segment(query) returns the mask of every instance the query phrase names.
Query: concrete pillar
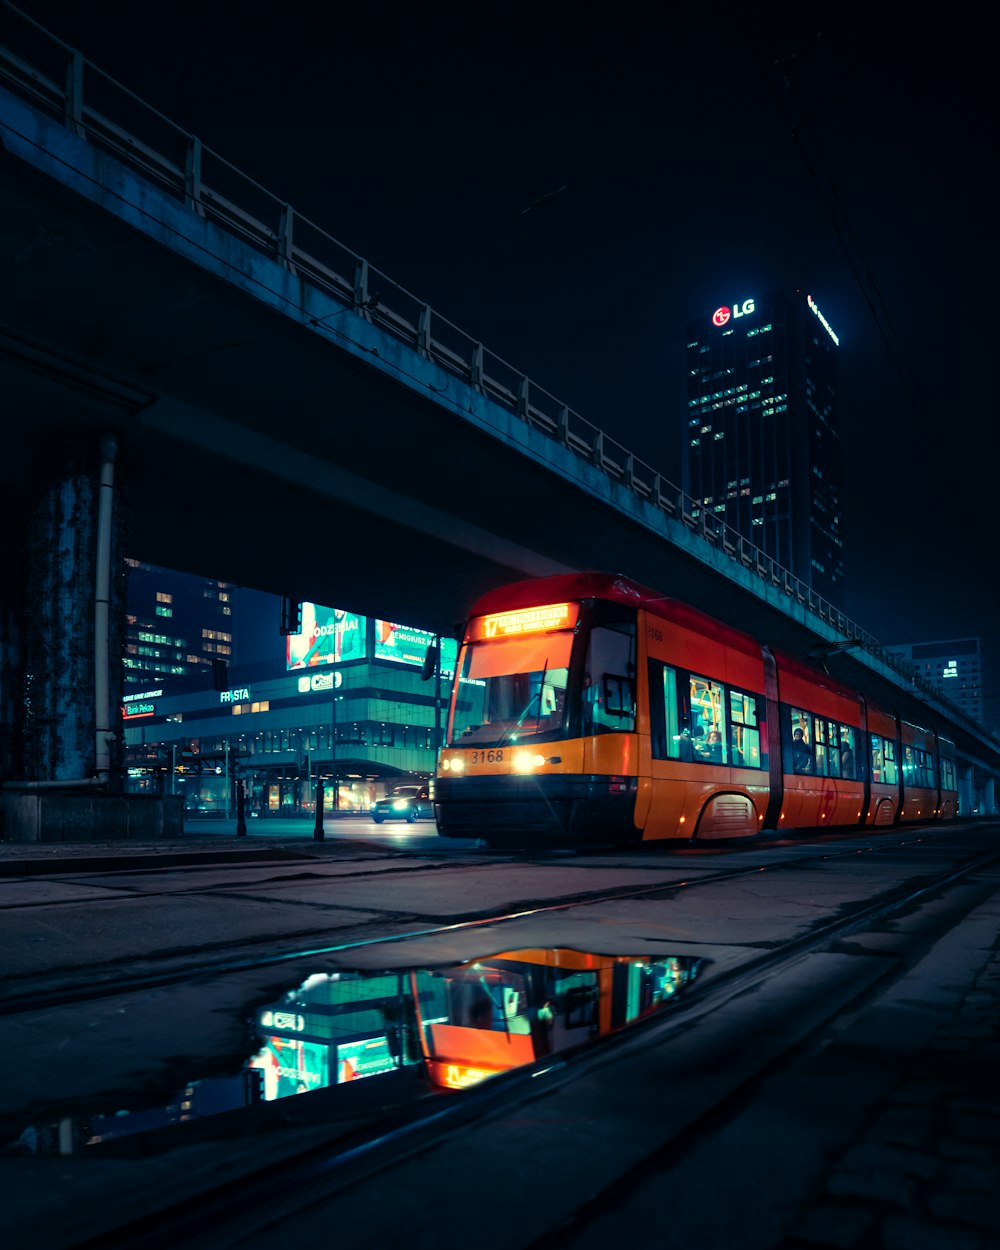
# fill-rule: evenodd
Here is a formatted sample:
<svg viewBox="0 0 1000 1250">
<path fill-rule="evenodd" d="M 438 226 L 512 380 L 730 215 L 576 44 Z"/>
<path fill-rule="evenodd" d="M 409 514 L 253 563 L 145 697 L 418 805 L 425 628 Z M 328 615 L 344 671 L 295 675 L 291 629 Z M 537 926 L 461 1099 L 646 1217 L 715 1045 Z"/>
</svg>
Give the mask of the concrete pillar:
<svg viewBox="0 0 1000 1250">
<path fill-rule="evenodd" d="M 95 683 L 99 676 L 95 655 L 95 609 L 98 550 L 98 519 L 102 452 L 95 439 L 93 444 L 55 448 L 39 478 L 26 533 L 27 589 L 20 625 L 23 648 L 20 720 L 20 780 L 28 782 L 71 782 L 95 777 L 98 764 L 97 725 L 107 726 L 112 734 L 107 793 L 121 792 L 123 752 L 120 717 L 114 714 L 121 702 L 125 609 L 125 572 L 120 508 L 113 508 L 107 617 L 106 666 L 108 707 L 96 708 Z"/>
<path fill-rule="evenodd" d="M 968 816 L 973 813 L 976 805 L 974 768 L 971 764 L 958 764 L 957 771 L 958 811 L 960 816 Z"/>
<path fill-rule="evenodd" d="M 0 604 L 0 777 L 11 777 L 19 773 L 21 757 L 19 730 L 23 664 L 22 657 L 21 613 L 20 606 L 24 582 L 19 550 L 21 543 L 13 543 L 6 552 L 2 571 L 6 592 Z M 16 523 L 12 517 L 8 523 L 12 528 Z M 5 531 L 9 534 L 13 531 L 9 528 Z"/>
<path fill-rule="evenodd" d="M 124 739 L 120 715 L 126 618 L 126 566 L 124 562 L 124 519 L 116 440 L 109 436 L 87 442 L 54 442 L 39 453 L 29 511 L 19 535 L 16 523 L 7 524 L 4 574 L 9 590 L 0 613 L 0 758 L 0 841 L 51 842 L 174 838 L 183 832 L 183 801 L 179 798 L 124 794 Z"/>
</svg>

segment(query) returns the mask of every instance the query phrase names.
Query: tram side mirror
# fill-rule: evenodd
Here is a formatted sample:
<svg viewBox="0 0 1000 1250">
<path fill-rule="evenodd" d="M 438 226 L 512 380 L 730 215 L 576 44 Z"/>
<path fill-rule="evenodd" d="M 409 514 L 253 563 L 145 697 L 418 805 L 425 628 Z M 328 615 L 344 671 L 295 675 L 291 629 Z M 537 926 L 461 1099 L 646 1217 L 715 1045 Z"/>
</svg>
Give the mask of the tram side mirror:
<svg viewBox="0 0 1000 1250">
<path fill-rule="evenodd" d="M 439 642 L 436 640 L 428 645 L 421 671 L 421 680 L 427 681 L 434 676 L 438 669 Z"/>
<path fill-rule="evenodd" d="M 626 676 L 610 674 L 604 674 L 603 679 L 605 713 L 613 716 L 630 717 L 634 715 L 635 697 L 634 681 Z"/>
</svg>

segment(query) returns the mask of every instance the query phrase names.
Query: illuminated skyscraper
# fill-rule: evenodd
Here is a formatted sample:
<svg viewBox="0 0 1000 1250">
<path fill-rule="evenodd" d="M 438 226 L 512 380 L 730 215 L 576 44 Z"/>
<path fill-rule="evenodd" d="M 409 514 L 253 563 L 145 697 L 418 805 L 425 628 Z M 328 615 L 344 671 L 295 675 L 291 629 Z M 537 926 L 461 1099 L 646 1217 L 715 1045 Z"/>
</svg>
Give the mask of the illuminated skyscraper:
<svg viewBox="0 0 1000 1250">
<path fill-rule="evenodd" d="M 214 659 L 230 660 L 233 646 L 233 587 L 226 583 L 164 569 L 128 558 L 127 615 L 125 653 L 125 693 L 145 691 L 178 679 L 207 673 Z"/>
<path fill-rule="evenodd" d="M 916 675 L 922 678 L 978 723 L 985 725 L 982 696 L 982 662 L 979 638 L 962 638 L 949 640 L 890 645 L 889 651 L 909 664 Z"/>
<path fill-rule="evenodd" d="M 811 295 L 797 291 L 747 297 L 707 310 L 687 326 L 688 388 L 688 426 L 684 459 L 684 489 L 697 503 L 697 514 L 708 510 L 836 606 L 843 580 L 841 517 L 841 459 L 838 416 L 837 355 L 839 340 Z"/>
</svg>

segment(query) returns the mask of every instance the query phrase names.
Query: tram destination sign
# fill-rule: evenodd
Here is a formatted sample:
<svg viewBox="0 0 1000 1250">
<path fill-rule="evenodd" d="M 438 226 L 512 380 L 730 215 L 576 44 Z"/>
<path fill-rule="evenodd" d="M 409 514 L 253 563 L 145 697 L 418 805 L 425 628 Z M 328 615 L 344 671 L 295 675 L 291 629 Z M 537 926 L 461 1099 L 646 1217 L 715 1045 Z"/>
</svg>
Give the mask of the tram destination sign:
<svg viewBox="0 0 1000 1250">
<path fill-rule="evenodd" d="M 560 603 L 480 617 L 474 628 L 474 637 L 481 640 L 514 636 L 550 630 L 572 628 L 576 623 L 579 612 L 579 605 L 575 603 Z"/>
</svg>

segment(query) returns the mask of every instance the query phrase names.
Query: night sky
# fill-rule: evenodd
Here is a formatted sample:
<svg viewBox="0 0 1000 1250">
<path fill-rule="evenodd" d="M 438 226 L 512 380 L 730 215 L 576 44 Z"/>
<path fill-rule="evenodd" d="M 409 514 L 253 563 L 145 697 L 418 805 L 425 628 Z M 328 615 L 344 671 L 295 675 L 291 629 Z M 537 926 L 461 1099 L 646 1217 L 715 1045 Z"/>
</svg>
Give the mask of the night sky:
<svg viewBox="0 0 1000 1250">
<path fill-rule="evenodd" d="M 840 337 L 842 435 L 845 451 L 845 612 L 886 643 L 979 635 L 988 650 L 986 720 L 1000 722 L 1000 596 L 993 536 L 995 442 L 989 384 L 997 266 L 991 214 L 996 121 L 985 31 L 928 26 L 911 10 L 902 29 L 861 9 L 783 13 L 781 6 L 698 6 L 698 15 L 666 7 L 652 21 L 633 6 L 333 3 L 320 11 L 305 3 L 214 5 L 26 0 L 18 6 L 103 69 L 679 485 L 685 425 L 685 322 L 718 306 L 784 286 L 809 290 Z"/>
</svg>

